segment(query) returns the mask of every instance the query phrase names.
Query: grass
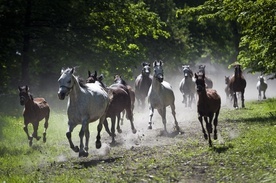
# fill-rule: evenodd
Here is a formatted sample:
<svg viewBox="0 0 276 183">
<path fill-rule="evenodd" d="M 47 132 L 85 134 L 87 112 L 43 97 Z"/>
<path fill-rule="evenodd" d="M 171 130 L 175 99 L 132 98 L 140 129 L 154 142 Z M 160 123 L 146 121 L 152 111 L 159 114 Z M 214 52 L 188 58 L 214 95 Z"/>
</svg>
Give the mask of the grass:
<svg viewBox="0 0 276 183">
<path fill-rule="evenodd" d="M 207 142 L 197 138 L 189 137 L 185 140 L 169 145 L 149 147 L 136 147 L 128 149 L 120 148 L 115 148 L 111 150 L 109 154 L 100 156 L 90 156 L 87 158 L 79 158 L 72 154 L 65 136 L 67 117 L 63 114 L 52 112 L 50 120 L 51 124 L 48 130 L 48 138 L 45 144 L 41 141 L 35 141 L 33 146 L 29 147 L 25 133 L 23 131 L 23 118 L 19 116 L 7 115 L 0 114 L 0 135 L 1 139 L 0 144 L 0 182 L 116 182 L 276 182 L 276 110 L 276 99 L 267 99 L 269 100 L 258 102 L 254 101 L 246 103 L 246 108 L 237 110 L 224 108 L 222 109 L 219 121 L 221 139 L 214 142 L 214 147 L 210 148 L 207 146 Z M 78 130 L 76 128 L 72 137 L 78 140 Z M 40 128 L 39 135 L 44 129 Z M 95 132 L 93 125 L 90 128 Z"/>
</svg>

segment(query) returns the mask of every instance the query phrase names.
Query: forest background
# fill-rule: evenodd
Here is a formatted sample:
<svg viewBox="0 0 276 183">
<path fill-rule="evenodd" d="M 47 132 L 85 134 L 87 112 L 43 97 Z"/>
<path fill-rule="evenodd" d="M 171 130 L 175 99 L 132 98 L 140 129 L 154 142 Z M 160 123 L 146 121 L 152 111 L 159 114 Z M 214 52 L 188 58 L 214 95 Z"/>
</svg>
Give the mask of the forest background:
<svg viewBox="0 0 276 183">
<path fill-rule="evenodd" d="M 56 1 L 40 0 L 0 0 L 0 90 L 0 94 L 16 94 L 18 85 L 30 85 L 34 88 L 47 91 L 51 85 L 56 86 L 61 67 L 78 66 L 78 71 L 82 76 L 86 76 L 87 70 L 96 71 L 105 75 L 106 81 L 112 78 L 114 74 L 122 74 L 126 80 L 133 80 L 140 69 L 140 64 L 144 61 L 151 62 L 155 60 L 163 60 L 167 70 L 173 73 L 178 72 L 183 64 L 194 66 L 198 63 L 214 63 L 224 65 L 226 68 L 237 62 L 250 72 L 260 72 L 276 78 L 276 64 L 275 60 L 276 46 L 276 0 L 196 0 L 92 0 L 60 0 Z"/>
</svg>

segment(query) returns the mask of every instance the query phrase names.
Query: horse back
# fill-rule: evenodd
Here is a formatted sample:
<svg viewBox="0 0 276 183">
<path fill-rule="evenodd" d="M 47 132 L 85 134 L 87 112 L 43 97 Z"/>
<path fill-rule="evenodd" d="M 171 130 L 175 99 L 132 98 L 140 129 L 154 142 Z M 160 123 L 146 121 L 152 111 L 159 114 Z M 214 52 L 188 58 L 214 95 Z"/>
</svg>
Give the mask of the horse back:
<svg viewBox="0 0 276 183">
<path fill-rule="evenodd" d="M 38 122 L 45 118 L 48 120 L 50 112 L 50 108 L 48 104 L 44 98 L 34 98 L 33 101 L 25 105 L 25 107 L 23 111 L 23 114 L 25 122 Z"/>
</svg>

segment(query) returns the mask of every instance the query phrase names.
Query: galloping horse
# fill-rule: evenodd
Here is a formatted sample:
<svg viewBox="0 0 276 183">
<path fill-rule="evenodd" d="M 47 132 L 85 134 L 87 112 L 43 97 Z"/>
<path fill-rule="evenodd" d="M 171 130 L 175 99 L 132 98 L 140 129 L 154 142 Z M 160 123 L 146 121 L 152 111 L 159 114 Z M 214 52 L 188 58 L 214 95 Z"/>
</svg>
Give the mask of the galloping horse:
<svg viewBox="0 0 276 183">
<path fill-rule="evenodd" d="M 29 87 L 27 86 L 21 86 L 23 87 L 18 87 L 19 90 L 20 104 L 25 106 L 24 111 L 23 109 L 24 125 L 24 130 L 27 135 L 29 142 L 29 146 L 32 146 L 32 141 L 34 137 L 38 140 L 41 138 L 37 134 L 39 124 L 39 120 L 40 121 L 45 118 L 44 128 L 43 137 L 43 142 L 46 142 L 46 133 L 48 126 L 48 122 L 50 113 L 50 109 L 48 104 L 44 98 L 33 98 L 29 91 Z M 30 137 L 28 130 L 28 124 L 31 123 L 33 127 L 33 133 Z"/>
<path fill-rule="evenodd" d="M 68 120 L 68 130 L 66 134 L 71 148 L 74 152 L 79 152 L 79 156 L 88 156 L 88 148 L 90 132 L 89 131 L 89 123 L 94 122 L 99 119 L 99 122 L 97 128 L 98 131 L 96 143 L 96 147 L 98 150 L 101 146 L 101 138 L 100 134 L 102 129 L 102 125 L 106 117 L 106 113 L 109 103 L 109 98 L 108 94 L 99 84 L 93 83 L 89 83 L 85 84 L 81 82 L 74 74 L 74 68 L 67 68 L 66 70 L 62 69 L 60 78 L 58 80 L 59 85 L 58 96 L 60 100 L 64 100 L 69 94 L 67 110 Z M 81 129 L 79 133 L 80 141 L 80 148 L 74 145 L 71 138 L 71 134 L 74 128 L 80 124 L 82 125 Z M 84 147 L 83 139 L 84 135 L 86 139 Z"/>
<path fill-rule="evenodd" d="M 214 89 L 206 89 L 205 78 L 205 74 L 201 74 L 201 72 L 198 76 L 195 72 L 195 74 L 196 82 L 195 80 L 197 90 L 198 98 L 197 106 L 198 118 L 201 124 L 203 134 L 205 139 L 209 139 L 209 145 L 211 148 L 212 144 L 210 133 L 211 134 L 213 130 L 212 123 L 212 121 L 215 113 L 215 117 L 213 122 L 214 124 L 214 138 L 216 141 L 217 137 L 217 130 L 218 118 L 221 106 L 221 99 L 220 97 Z M 203 119 L 202 121 L 203 116 L 206 124 L 206 128 L 208 133 L 208 137 L 207 135 L 203 125 Z"/>
<path fill-rule="evenodd" d="M 258 100 L 261 100 L 261 94 L 263 91 L 263 99 L 266 99 L 266 97 L 265 93 L 267 89 L 268 86 L 265 80 L 263 75 L 262 75 L 258 77 L 259 81 L 258 81 L 256 86 L 258 91 Z"/>
<path fill-rule="evenodd" d="M 142 66 L 143 66 L 141 74 L 136 77 L 135 82 L 135 92 L 137 101 L 139 106 L 143 108 L 145 107 L 145 98 L 146 98 L 150 87 L 152 82 L 152 75 L 150 74 L 151 72 L 150 63 L 144 62 L 143 61 Z"/>
<path fill-rule="evenodd" d="M 191 70 L 189 65 L 183 65 L 182 68 L 184 75 L 184 77 L 181 81 L 179 86 L 180 92 L 181 92 L 183 96 L 183 101 L 181 102 L 185 104 L 185 107 L 191 107 L 192 103 L 195 99 L 195 95 L 196 91 L 195 86 L 195 82 L 193 80 L 193 74 L 192 70 Z M 188 103 L 187 101 L 188 99 Z"/>
<path fill-rule="evenodd" d="M 237 92 L 241 92 L 241 97 L 242 105 L 243 109 L 245 107 L 244 102 L 244 93 L 246 86 L 246 81 L 243 75 L 242 74 L 241 65 L 237 65 L 239 64 L 235 65 L 235 69 L 234 74 L 230 79 L 229 83 L 230 91 L 232 92 L 234 100 L 233 106 L 234 108 L 238 108 L 237 93 Z"/>
<path fill-rule="evenodd" d="M 153 62 L 154 74 L 152 82 L 152 84 L 150 87 L 148 95 L 149 107 L 150 111 L 149 116 L 149 124 L 148 129 L 152 129 L 152 119 L 154 111 L 154 109 L 157 109 L 162 118 L 162 121 L 164 126 L 164 130 L 167 135 L 168 131 L 167 133 L 166 122 L 167 124 L 166 117 L 166 107 L 169 106 L 171 107 L 173 118 L 174 116 L 175 127 L 177 131 L 180 131 L 176 117 L 175 106 L 174 101 L 175 103 L 175 97 L 171 86 L 168 82 L 164 81 L 163 69 L 162 67 L 163 63 L 160 59 L 160 61 L 155 61 Z"/>
<path fill-rule="evenodd" d="M 226 100 L 229 100 L 227 101 L 232 100 L 232 92 L 231 92 L 229 84 L 230 80 L 230 76 L 225 76 L 225 81 L 226 87 L 225 88 Z"/>
<path fill-rule="evenodd" d="M 206 65 L 199 65 L 199 72 L 197 73 L 201 73 L 205 75 L 205 83 L 207 88 L 213 88 L 213 83 L 211 79 L 207 77 L 206 76 L 205 69 Z"/>
</svg>

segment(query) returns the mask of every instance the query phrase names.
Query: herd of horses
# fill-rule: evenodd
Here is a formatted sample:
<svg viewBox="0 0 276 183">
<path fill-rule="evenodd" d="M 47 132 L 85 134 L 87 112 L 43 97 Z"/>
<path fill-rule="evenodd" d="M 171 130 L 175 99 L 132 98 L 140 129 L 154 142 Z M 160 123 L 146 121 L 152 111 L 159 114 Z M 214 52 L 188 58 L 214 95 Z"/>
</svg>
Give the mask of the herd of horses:
<svg viewBox="0 0 276 183">
<path fill-rule="evenodd" d="M 170 83 L 164 81 L 163 61 L 159 60 L 153 62 L 152 66 L 153 70 L 153 76 L 151 73 L 151 64 L 146 62 L 142 62 L 142 69 L 141 74 L 136 77 L 134 89 L 124 81 L 120 75 L 114 75 L 114 82 L 110 86 L 106 86 L 103 81 L 103 75 L 98 76 L 97 71 L 92 73 L 88 70 L 88 78 L 84 80 L 74 75 L 75 68 L 62 69 L 61 74 L 58 80 L 59 87 L 58 92 L 58 99 L 63 100 L 68 97 L 67 113 L 68 117 L 68 128 L 66 135 L 72 150 L 79 153 L 79 156 L 88 156 L 88 149 L 90 133 L 89 130 L 89 123 L 98 121 L 96 141 L 95 144 L 96 148 L 101 148 L 101 131 L 103 126 L 112 139 L 111 144 L 115 144 L 115 127 L 117 121 L 117 133 L 123 133 L 120 127 L 123 123 L 124 115 L 130 121 L 132 133 L 136 133 L 137 131 L 134 125 L 134 119 L 133 114 L 135 99 L 139 108 L 145 108 L 146 104 L 146 99 L 148 100 L 149 116 L 148 129 L 152 129 L 152 117 L 156 108 L 161 117 L 165 134 L 168 134 L 166 124 L 166 108 L 170 106 L 175 126 L 176 132 L 181 132 L 176 116 L 175 107 L 175 95 Z M 200 65 L 198 72 L 193 72 L 189 65 L 183 65 L 182 68 L 184 76 L 179 85 L 179 89 L 182 94 L 185 107 L 191 107 L 193 103 L 197 104 L 198 119 L 201 125 L 204 138 L 209 141 L 209 146 L 212 146 L 211 134 L 214 128 L 214 139 L 217 139 L 217 130 L 218 118 L 221 106 L 221 98 L 216 90 L 212 89 L 213 83 L 211 79 L 205 75 L 205 65 Z M 40 139 L 37 133 L 39 121 L 45 118 L 43 140 L 46 143 L 46 131 L 48 127 L 48 121 L 50 113 L 50 109 L 48 104 L 44 98 L 33 98 L 27 85 L 19 88 L 20 104 L 25 106 L 23 113 L 24 121 L 24 130 L 26 133 L 31 147 L 33 138 Z M 242 73 L 241 65 L 235 65 L 234 74 L 230 77 L 225 77 L 226 88 L 225 89 L 226 97 L 233 101 L 233 107 L 238 109 L 237 94 L 241 94 L 242 107 L 245 107 L 244 102 L 244 93 L 246 86 L 246 81 Z M 80 141 L 79 146 L 73 144 L 71 133 L 77 125 L 82 125 L 79 133 Z M 265 92 L 267 85 L 262 75 L 257 84 L 257 88 L 259 92 L 258 98 L 261 99 L 261 92 L 263 92 L 263 98 L 265 99 Z M 33 126 L 33 134 L 29 135 L 27 126 L 30 122 Z M 111 130 L 109 129 L 107 118 L 111 118 Z M 206 124 L 204 129 L 203 118 Z M 85 144 L 83 140 L 85 136 Z"/>
</svg>

